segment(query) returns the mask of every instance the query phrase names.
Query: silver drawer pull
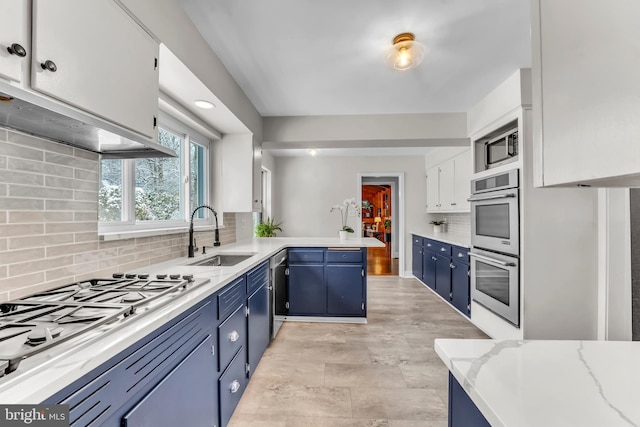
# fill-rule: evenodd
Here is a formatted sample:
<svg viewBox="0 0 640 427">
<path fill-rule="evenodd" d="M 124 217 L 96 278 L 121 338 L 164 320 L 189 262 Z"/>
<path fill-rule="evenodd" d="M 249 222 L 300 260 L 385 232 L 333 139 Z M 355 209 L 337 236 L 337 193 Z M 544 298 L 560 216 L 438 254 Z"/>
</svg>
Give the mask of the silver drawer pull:
<svg viewBox="0 0 640 427">
<path fill-rule="evenodd" d="M 236 342 L 240 338 L 240 334 L 236 331 L 235 330 L 231 332 L 228 337 L 230 342 Z"/>
<path fill-rule="evenodd" d="M 230 391 L 232 394 L 238 392 L 240 388 L 240 383 L 236 380 L 235 380 L 231 383 L 230 387 Z"/>
<path fill-rule="evenodd" d="M 448 249 L 444 248 L 439 249 L 443 252 L 444 252 Z"/>
<path fill-rule="evenodd" d="M 458 256 L 460 258 L 464 257 L 464 254 L 462 253 L 458 253 L 457 257 Z"/>
</svg>

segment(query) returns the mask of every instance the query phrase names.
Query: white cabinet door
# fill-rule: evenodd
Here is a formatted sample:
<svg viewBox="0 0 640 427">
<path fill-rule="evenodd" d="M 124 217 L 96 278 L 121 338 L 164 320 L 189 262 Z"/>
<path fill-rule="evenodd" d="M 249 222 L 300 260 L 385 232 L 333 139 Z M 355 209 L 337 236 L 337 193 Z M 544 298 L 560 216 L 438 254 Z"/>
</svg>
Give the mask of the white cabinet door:
<svg viewBox="0 0 640 427">
<path fill-rule="evenodd" d="M 541 106 L 534 119 L 536 185 L 573 185 L 583 183 L 606 186 L 611 185 L 629 186 L 640 182 L 640 81 L 638 77 L 638 53 L 640 49 L 640 3 L 636 0 L 616 0 L 609 2 L 598 0 L 584 0 L 580 2 L 565 0 L 534 0 L 532 4 L 533 76 L 533 105 Z M 608 177 L 627 177 L 607 182 Z"/>
<path fill-rule="evenodd" d="M 112 0 L 33 0 L 32 88 L 151 138 L 156 138 L 155 118 L 158 106 L 158 73 L 157 68 L 158 44 Z M 42 69 L 49 60 L 50 69 Z"/>
<path fill-rule="evenodd" d="M 427 171 L 427 212 L 437 212 L 440 210 L 439 189 L 439 167 L 435 166 Z"/>
<path fill-rule="evenodd" d="M 472 166 L 471 161 L 471 151 L 466 152 L 461 154 L 454 158 L 455 165 L 454 182 L 454 187 L 455 201 L 454 210 L 461 212 L 470 212 L 470 206 L 468 199 L 470 196 L 470 186 Z"/>
<path fill-rule="evenodd" d="M 30 43 L 29 38 L 30 18 L 28 14 L 28 0 L 0 0 L 0 16 L 2 21 L 0 25 L 0 77 L 14 83 L 21 83 L 28 74 L 30 66 Z M 15 44 L 22 46 L 23 52 L 18 46 L 12 47 Z M 20 56 L 24 53 L 25 56 Z"/>
<path fill-rule="evenodd" d="M 455 175 L 454 177 L 455 167 L 454 158 L 440 164 L 439 184 L 440 202 L 440 210 L 449 211 L 455 210 L 455 189 L 454 185 Z"/>
</svg>

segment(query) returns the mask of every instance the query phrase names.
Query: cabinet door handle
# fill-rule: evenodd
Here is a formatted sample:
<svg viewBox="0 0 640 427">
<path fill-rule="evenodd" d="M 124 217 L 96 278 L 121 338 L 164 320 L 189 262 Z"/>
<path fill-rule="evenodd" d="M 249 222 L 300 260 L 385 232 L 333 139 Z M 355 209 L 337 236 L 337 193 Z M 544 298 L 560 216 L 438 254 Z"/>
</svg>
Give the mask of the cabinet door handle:
<svg viewBox="0 0 640 427">
<path fill-rule="evenodd" d="M 24 47 L 17 43 L 13 43 L 11 46 L 7 47 L 7 50 L 10 54 L 15 55 L 19 57 L 25 57 L 27 54 L 26 50 Z"/>
<path fill-rule="evenodd" d="M 450 204 L 453 206 L 457 205 L 457 203 L 453 202 Z"/>
<path fill-rule="evenodd" d="M 57 66 L 54 62 L 50 60 L 47 60 L 43 63 L 41 63 L 41 66 L 43 70 L 46 70 L 52 72 L 56 72 L 57 70 Z"/>
<path fill-rule="evenodd" d="M 240 388 L 240 383 L 236 380 L 235 380 L 231 383 L 230 387 L 230 391 L 232 394 L 238 392 Z"/>
<path fill-rule="evenodd" d="M 437 258 L 433 256 L 432 255 L 432 260 L 437 261 Z"/>
<path fill-rule="evenodd" d="M 455 269 L 457 267 L 452 263 L 450 263 L 450 267 L 451 269 Z"/>
<path fill-rule="evenodd" d="M 446 250 L 446 248 L 441 248 L 440 250 L 441 252 L 445 252 Z"/>
<path fill-rule="evenodd" d="M 236 331 L 234 329 L 229 335 L 229 341 L 232 342 L 236 342 L 240 338 L 240 334 Z"/>
<path fill-rule="evenodd" d="M 427 247 L 431 247 L 432 246 L 429 242 L 427 245 Z"/>
</svg>

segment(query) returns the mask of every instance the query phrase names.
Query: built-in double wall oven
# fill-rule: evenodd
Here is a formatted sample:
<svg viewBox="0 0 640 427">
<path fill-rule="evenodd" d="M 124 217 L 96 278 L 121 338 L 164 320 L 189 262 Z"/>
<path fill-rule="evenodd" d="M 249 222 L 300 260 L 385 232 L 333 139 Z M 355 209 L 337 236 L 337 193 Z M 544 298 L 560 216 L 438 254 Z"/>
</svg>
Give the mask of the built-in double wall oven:
<svg viewBox="0 0 640 427">
<path fill-rule="evenodd" d="M 519 254 L 520 215 L 519 210 L 519 169 L 515 169 L 471 181 L 471 196 L 469 200 L 471 205 L 471 295 L 473 300 L 518 327 L 520 323 Z"/>
</svg>

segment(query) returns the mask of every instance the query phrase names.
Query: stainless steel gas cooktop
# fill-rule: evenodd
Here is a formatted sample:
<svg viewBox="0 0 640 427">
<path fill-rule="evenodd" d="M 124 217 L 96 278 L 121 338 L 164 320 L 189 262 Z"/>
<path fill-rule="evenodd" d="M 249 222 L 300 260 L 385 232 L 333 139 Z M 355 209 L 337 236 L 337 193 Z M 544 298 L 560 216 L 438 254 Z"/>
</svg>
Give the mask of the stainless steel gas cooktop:
<svg viewBox="0 0 640 427">
<path fill-rule="evenodd" d="M 168 303 L 185 292 L 208 281 L 207 279 L 194 280 L 193 275 L 158 275 L 152 278 L 147 274 L 129 274 L 117 273 L 108 279 L 93 279 L 79 282 L 35 294 L 19 299 L 0 304 L 0 377 L 16 370 L 22 360 L 63 346 L 72 338 L 90 333 L 101 326 L 101 332 L 115 328 L 135 318 L 136 312 L 141 308 L 146 311 Z"/>
</svg>

